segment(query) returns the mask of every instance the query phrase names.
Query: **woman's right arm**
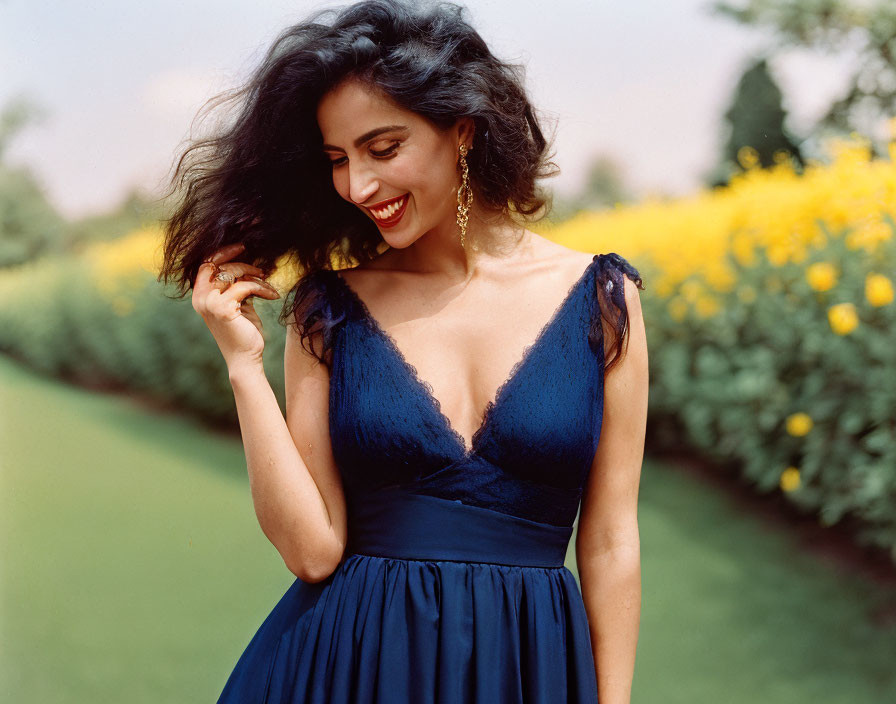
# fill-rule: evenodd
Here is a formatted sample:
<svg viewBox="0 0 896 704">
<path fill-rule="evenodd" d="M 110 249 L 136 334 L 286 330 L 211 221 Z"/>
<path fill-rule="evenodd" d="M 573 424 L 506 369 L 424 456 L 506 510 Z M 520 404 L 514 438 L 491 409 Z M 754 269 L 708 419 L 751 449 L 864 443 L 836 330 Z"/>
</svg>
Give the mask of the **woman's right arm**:
<svg viewBox="0 0 896 704">
<path fill-rule="evenodd" d="M 341 481 L 331 449 L 328 420 L 329 375 L 325 367 L 299 344 L 297 333 L 288 325 L 285 358 L 286 420 L 261 364 L 264 341 L 262 325 L 249 296 L 279 298 L 277 291 L 258 276 L 260 269 L 230 259 L 241 251 L 240 245 L 231 245 L 220 250 L 199 268 L 193 294 L 193 305 L 206 322 L 226 361 L 237 410 L 246 457 L 253 504 L 261 529 L 281 555 L 289 570 L 305 582 L 319 582 L 331 574 L 342 560 L 347 536 L 345 501 Z M 222 269 L 238 279 L 222 288 L 213 275 Z"/>
<path fill-rule="evenodd" d="M 329 378 L 325 367 L 302 348 L 292 327 L 287 327 L 285 358 L 286 421 L 261 366 L 228 366 L 246 455 L 251 493 L 257 518 L 264 533 L 279 552 L 290 571 L 305 582 L 318 582 L 333 573 L 343 555 L 347 536 L 345 502 L 341 480 L 331 450 L 328 422 L 328 406 Z"/>
</svg>

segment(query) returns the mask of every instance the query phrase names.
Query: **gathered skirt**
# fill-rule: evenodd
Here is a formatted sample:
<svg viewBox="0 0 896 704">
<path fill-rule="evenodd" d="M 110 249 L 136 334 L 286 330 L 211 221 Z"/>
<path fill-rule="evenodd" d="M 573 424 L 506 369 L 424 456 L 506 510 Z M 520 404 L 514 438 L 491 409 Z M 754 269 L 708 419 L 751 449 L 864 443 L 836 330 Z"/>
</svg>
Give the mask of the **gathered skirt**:
<svg viewBox="0 0 896 704">
<path fill-rule="evenodd" d="M 388 489 L 365 497 L 364 503 L 351 512 L 349 543 L 343 560 L 331 575 L 316 584 L 295 580 L 252 637 L 227 680 L 217 704 L 595 704 L 598 700 L 595 668 L 585 608 L 577 581 L 563 564 L 572 528 L 544 524 L 444 499 Z"/>
</svg>

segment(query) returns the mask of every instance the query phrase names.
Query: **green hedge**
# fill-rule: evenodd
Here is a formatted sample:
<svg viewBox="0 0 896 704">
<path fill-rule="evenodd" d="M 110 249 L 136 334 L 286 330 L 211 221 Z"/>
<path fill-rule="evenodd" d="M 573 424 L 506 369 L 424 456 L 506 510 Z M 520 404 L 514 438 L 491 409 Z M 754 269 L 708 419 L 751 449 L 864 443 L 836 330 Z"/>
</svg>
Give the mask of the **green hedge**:
<svg viewBox="0 0 896 704">
<path fill-rule="evenodd" d="M 858 520 L 860 544 L 886 548 L 896 562 L 896 304 L 873 306 L 865 298 L 865 280 L 868 273 L 882 273 L 892 279 L 896 269 L 896 236 L 884 242 L 872 253 L 846 247 L 846 231 L 834 235 L 819 221 L 827 241 L 825 246 L 811 251 L 809 261 L 782 265 L 770 262 L 764 250 L 756 249 L 756 263 L 746 266 L 733 256 L 728 257 L 737 283 L 729 292 L 712 291 L 721 304 L 718 314 L 699 316 L 691 306 L 683 317 L 669 314 L 669 302 L 650 300 L 648 330 L 650 353 L 652 439 L 658 447 L 690 447 L 718 461 L 740 465 L 744 477 L 763 493 L 781 490 L 803 512 L 817 514 L 820 522 L 831 526 L 848 515 Z M 828 262 L 840 271 L 837 284 L 828 291 L 812 289 L 806 271 L 813 262 Z M 849 334 L 837 334 L 829 321 L 830 306 L 846 302 L 854 304 L 859 323 Z M 691 278 L 699 287 L 707 284 L 698 274 Z"/>
<path fill-rule="evenodd" d="M 7 304 L 0 312 L 0 350 L 48 374 L 90 386 L 136 392 L 175 408 L 193 412 L 215 424 L 237 424 L 237 415 L 224 359 L 203 320 L 193 309 L 189 299 L 172 299 L 175 289 L 161 286 L 150 272 L 142 272 L 121 281 L 101 284 L 86 261 L 71 258 L 43 260 L 0 275 L 0 293 Z M 266 336 L 265 369 L 283 409 L 283 369 L 284 329 L 276 320 L 281 303 L 256 299 L 256 307 L 264 323 Z"/>
<path fill-rule="evenodd" d="M 760 492 L 782 491 L 802 511 L 815 514 L 828 526 L 849 515 L 861 522 L 860 542 L 888 549 L 896 562 L 896 304 L 871 306 L 864 297 L 864 280 L 869 271 L 894 275 L 896 237 L 884 243 L 872 254 L 847 248 L 843 234 L 828 235 L 827 243 L 802 264 L 774 264 L 758 249 L 756 263 L 746 266 L 731 256 L 737 284 L 728 292 L 712 291 L 720 311 L 710 316 L 689 305 L 681 315 L 681 296 L 663 299 L 650 294 L 650 263 L 633 261 L 649 283 L 642 296 L 650 351 L 650 437 L 656 448 L 685 446 L 723 463 L 737 465 Z M 98 277 L 86 260 L 68 258 L 44 260 L 0 273 L 0 350 L 50 374 L 91 385 L 137 392 L 181 410 L 191 411 L 212 422 L 236 425 L 237 415 L 224 361 L 210 333 L 187 299 L 172 300 L 148 270 L 110 280 Z M 276 320 L 283 300 L 255 302 L 266 330 L 265 367 L 283 409 L 283 329 Z M 807 266 L 815 261 L 831 262 L 841 271 L 836 286 L 826 292 L 813 289 L 806 278 Z M 828 320 L 830 305 L 847 301 L 854 303 L 860 323 L 850 334 L 836 334 Z M 788 432 L 788 419 L 802 418 L 802 435 Z M 692 284 L 705 285 L 696 274 Z"/>
</svg>

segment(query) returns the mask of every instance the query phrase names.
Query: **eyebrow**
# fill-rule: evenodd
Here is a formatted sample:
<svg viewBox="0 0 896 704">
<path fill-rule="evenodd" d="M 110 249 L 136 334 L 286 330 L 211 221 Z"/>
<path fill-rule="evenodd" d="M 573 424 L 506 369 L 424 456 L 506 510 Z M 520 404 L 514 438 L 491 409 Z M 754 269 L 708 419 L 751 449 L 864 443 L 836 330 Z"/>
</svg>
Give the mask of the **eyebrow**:
<svg viewBox="0 0 896 704">
<path fill-rule="evenodd" d="M 354 144 L 356 148 L 373 139 L 381 134 L 388 132 L 408 129 L 407 125 L 396 125 L 398 124 L 379 127 L 372 129 L 355 139 Z M 333 145 L 323 144 L 321 150 L 329 150 L 344 151 L 340 148 Z"/>
</svg>

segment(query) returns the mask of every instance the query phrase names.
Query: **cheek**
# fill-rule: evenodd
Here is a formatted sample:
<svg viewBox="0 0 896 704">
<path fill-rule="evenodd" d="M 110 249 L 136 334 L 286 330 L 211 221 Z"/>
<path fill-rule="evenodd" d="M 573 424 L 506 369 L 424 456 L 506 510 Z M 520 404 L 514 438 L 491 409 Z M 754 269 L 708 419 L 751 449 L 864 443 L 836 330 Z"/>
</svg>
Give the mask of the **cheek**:
<svg viewBox="0 0 896 704">
<path fill-rule="evenodd" d="M 431 189 L 438 198 L 443 198 L 450 194 L 451 189 L 456 185 L 456 174 L 449 156 L 447 159 L 444 154 L 439 154 L 438 158 L 434 158 L 429 164 L 425 171 Z"/>
<path fill-rule="evenodd" d="M 396 159 L 394 163 L 386 165 L 381 172 L 381 184 L 388 187 L 392 190 L 398 191 L 425 192 L 426 188 L 425 174 L 421 174 L 420 164 L 409 159 Z"/>
<path fill-rule="evenodd" d="M 335 189 L 340 196 L 345 199 L 348 199 L 349 182 L 347 177 L 344 173 L 342 169 L 333 169 L 332 174 L 332 181 Z"/>
</svg>

